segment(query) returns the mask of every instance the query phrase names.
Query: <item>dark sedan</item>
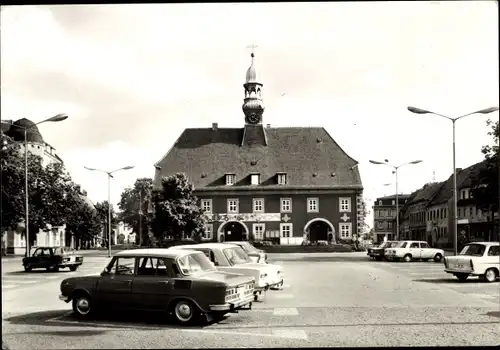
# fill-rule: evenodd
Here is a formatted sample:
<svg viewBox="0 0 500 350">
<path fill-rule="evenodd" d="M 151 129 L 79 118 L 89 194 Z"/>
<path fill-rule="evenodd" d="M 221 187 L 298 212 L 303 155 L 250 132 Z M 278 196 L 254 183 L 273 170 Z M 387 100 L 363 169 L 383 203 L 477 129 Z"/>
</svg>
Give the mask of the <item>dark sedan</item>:
<svg viewBox="0 0 500 350">
<path fill-rule="evenodd" d="M 374 246 L 367 249 L 367 254 L 369 257 L 378 261 L 382 260 L 384 257 L 384 249 L 394 247 L 397 243 L 397 241 L 386 241 L 377 246 Z"/>
<path fill-rule="evenodd" d="M 60 299 L 66 302 L 72 301 L 73 310 L 76 316 L 85 317 L 98 310 L 110 309 L 160 311 L 172 316 L 181 325 L 190 324 L 205 319 L 206 323 L 215 317 L 219 318 L 229 312 L 236 312 L 244 307 L 251 308 L 254 294 L 254 278 L 231 273 L 219 272 L 202 251 L 169 249 L 143 249 L 123 251 L 116 254 L 100 275 L 79 277 L 65 279 L 60 286 L 61 292 Z"/>
<path fill-rule="evenodd" d="M 73 249 L 66 247 L 38 247 L 33 253 L 31 257 L 24 257 L 22 263 L 25 271 L 29 272 L 33 269 L 42 268 L 52 272 L 56 272 L 62 268 L 68 268 L 72 271 L 76 271 L 79 266 L 83 264 L 83 258 L 81 255 L 77 255 Z"/>
</svg>

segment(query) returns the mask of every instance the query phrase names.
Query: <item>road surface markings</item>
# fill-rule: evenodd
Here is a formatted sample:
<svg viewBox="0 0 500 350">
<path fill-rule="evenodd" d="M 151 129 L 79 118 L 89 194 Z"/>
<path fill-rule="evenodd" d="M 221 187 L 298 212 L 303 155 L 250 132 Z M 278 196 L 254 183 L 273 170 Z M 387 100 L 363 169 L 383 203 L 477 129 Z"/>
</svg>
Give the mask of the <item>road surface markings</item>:
<svg viewBox="0 0 500 350">
<path fill-rule="evenodd" d="M 293 299 L 294 297 L 294 295 L 292 294 L 282 293 L 278 293 L 274 294 L 273 292 L 273 297 L 274 297 L 278 299 Z"/>
<path fill-rule="evenodd" d="M 2 282 L 5 283 L 5 282 L 10 283 L 10 282 L 14 283 L 23 284 L 28 284 L 37 283 L 40 281 L 36 280 L 32 280 L 28 281 L 22 280 L 11 280 L 3 279 Z"/>
<path fill-rule="evenodd" d="M 294 316 L 299 315 L 297 308 L 275 308 L 273 311 L 273 315 L 278 316 Z"/>
<path fill-rule="evenodd" d="M 2 284 L 2 289 L 8 289 L 17 287 L 20 285 L 16 284 L 6 285 Z"/>
<path fill-rule="evenodd" d="M 305 331 L 301 330 L 289 329 L 272 329 L 272 334 L 277 337 L 292 339 L 297 339 L 306 340 L 309 338 L 308 337 Z"/>
</svg>

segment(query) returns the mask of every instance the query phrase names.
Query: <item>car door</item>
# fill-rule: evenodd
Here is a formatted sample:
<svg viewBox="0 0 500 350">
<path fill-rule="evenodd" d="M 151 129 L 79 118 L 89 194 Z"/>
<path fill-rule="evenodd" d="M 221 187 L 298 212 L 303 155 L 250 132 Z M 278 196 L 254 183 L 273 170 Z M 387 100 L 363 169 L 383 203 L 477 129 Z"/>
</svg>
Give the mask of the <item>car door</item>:
<svg viewBox="0 0 500 350">
<path fill-rule="evenodd" d="M 420 242 L 420 255 L 422 259 L 429 259 L 433 257 L 432 254 L 433 253 L 431 247 L 425 242 Z"/>
<path fill-rule="evenodd" d="M 500 246 L 495 246 L 491 245 L 485 255 L 485 258 L 486 268 L 491 267 L 495 267 L 500 270 L 500 262 L 499 258 L 500 254 Z"/>
<path fill-rule="evenodd" d="M 115 257 L 107 268 L 107 272 L 102 275 L 96 288 L 98 302 L 103 305 L 115 308 L 120 308 L 129 309 L 140 308 L 141 299 L 133 295 L 132 288 L 136 270 L 136 257 Z"/>
<path fill-rule="evenodd" d="M 32 265 L 33 267 L 42 268 L 46 268 L 50 265 L 52 257 L 52 253 L 50 248 L 37 248 L 33 255 L 34 259 L 35 258 Z"/>
<path fill-rule="evenodd" d="M 134 294 L 134 298 L 141 301 L 141 308 L 152 310 L 165 310 L 173 295 L 173 283 L 171 267 L 171 259 L 151 257 L 141 257 L 139 260 L 137 274 L 132 285 L 132 293 Z"/>
<path fill-rule="evenodd" d="M 420 259 L 421 257 L 420 247 L 420 243 L 418 242 L 411 242 L 409 248 L 409 252 L 412 256 L 413 259 Z"/>
</svg>

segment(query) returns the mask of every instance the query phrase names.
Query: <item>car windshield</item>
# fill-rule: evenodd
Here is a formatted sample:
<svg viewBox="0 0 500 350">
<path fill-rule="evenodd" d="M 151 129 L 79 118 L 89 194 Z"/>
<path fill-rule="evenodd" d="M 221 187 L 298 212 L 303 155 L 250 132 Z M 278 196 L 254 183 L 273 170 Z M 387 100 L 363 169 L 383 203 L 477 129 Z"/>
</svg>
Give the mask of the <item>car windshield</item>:
<svg viewBox="0 0 500 350">
<path fill-rule="evenodd" d="M 223 253 L 231 265 L 236 265 L 241 264 L 248 263 L 252 262 L 251 258 L 248 255 L 241 247 L 235 247 L 231 248 L 227 248 L 223 250 Z"/>
<path fill-rule="evenodd" d="M 254 246 L 247 242 L 244 242 L 237 244 L 244 249 L 247 253 L 259 253 L 259 252 Z"/>
<path fill-rule="evenodd" d="M 205 254 L 201 252 L 197 252 L 181 257 L 177 259 L 177 263 L 180 269 L 184 275 L 189 275 L 201 272 L 212 271 L 216 269 L 215 267 L 205 255 Z"/>
<path fill-rule="evenodd" d="M 468 244 L 470 245 L 466 245 L 459 254 L 460 255 L 479 256 L 483 256 L 486 247 L 484 245 L 480 244 Z"/>
<path fill-rule="evenodd" d="M 405 248 L 407 246 L 407 242 L 394 242 L 393 245 L 394 243 L 394 247 L 399 248 Z"/>
</svg>

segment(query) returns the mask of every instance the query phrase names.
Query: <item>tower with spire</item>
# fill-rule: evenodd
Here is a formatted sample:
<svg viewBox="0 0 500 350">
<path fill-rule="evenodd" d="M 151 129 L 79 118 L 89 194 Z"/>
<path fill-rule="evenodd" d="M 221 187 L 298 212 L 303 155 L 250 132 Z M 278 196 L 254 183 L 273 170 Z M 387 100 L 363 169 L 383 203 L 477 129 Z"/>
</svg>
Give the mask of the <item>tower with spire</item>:
<svg viewBox="0 0 500 350">
<path fill-rule="evenodd" d="M 242 107 L 245 117 L 245 124 L 255 125 L 262 124 L 262 117 L 264 110 L 264 106 L 262 96 L 262 91 L 263 85 L 257 81 L 257 77 L 256 70 L 254 64 L 254 59 L 255 55 L 253 51 L 254 46 L 252 44 L 251 64 L 246 73 L 246 79 L 244 85 L 244 95 L 245 93 L 244 102 Z"/>
</svg>

